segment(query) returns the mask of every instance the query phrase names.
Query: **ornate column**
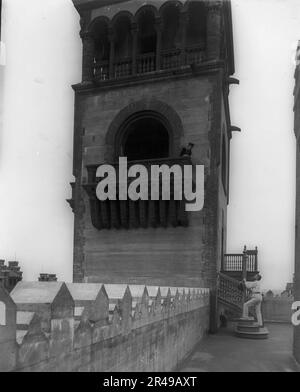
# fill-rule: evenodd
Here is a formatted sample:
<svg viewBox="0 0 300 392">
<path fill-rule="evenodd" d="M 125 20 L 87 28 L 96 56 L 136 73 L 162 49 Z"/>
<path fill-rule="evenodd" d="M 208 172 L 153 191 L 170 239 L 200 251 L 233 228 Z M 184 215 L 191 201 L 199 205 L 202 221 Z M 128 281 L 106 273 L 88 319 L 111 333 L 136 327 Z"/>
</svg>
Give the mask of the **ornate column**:
<svg viewBox="0 0 300 392">
<path fill-rule="evenodd" d="M 132 23 L 131 27 L 132 39 L 132 74 L 135 75 L 136 75 L 137 71 L 137 54 L 138 36 L 138 27 L 137 23 Z"/>
<path fill-rule="evenodd" d="M 209 60 L 220 60 L 221 50 L 222 28 L 222 1 L 218 0 L 207 1 L 206 5 L 207 11 L 207 44 L 206 42 L 207 58 Z"/>
<path fill-rule="evenodd" d="M 242 271 L 243 279 L 246 279 L 247 281 L 247 263 L 248 259 L 247 250 L 246 246 L 244 246 L 242 262 Z"/>
<path fill-rule="evenodd" d="M 82 72 L 82 83 L 92 83 L 94 78 L 94 61 L 95 49 L 95 45 L 93 37 L 91 33 L 87 31 L 81 31 L 80 35 L 82 40 L 83 46 L 83 51 Z"/>
<path fill-rule="evenodd" d="M 187 29 L 189 17 L 187 11 L 183 12 L 181 12 L 180 17 L 180 26 L 181 42 L 180 46 L 181 50 L 181 65 L 185 65 L 186 63 L 186 51 L 187 41 L 186 43 L 187 37 Z"/>
<path fill-rule="evenodd" d="M 248 258 L 246 246 L 244 246 L 242 261 L 242 277 L 247 280 L 247 262 Z M 243 305 L 247 300 L 247 295 L 246 290 L 244 290 L 242 295 L 243 299 Z"/>
<path fill-rule="evenodd" d="M 113 79 L 114 77 L 114 70 L 115 52 L 115 41 L 114 30 L 111 28 L 110 27 L 108 35 L 110 44 L 110 48 L 109 67 L 109 79 Z"/>
<path fill-rule="evenodd" d="M 162 38 L 162 29 L 163 27 L 162 20 L 161 18 L 157 18 L 155 21 L 155 27 L 157 35 L 156 48 L 156 71 L 159 71 L 161 67 L 161 56 Z"/>
</svg>

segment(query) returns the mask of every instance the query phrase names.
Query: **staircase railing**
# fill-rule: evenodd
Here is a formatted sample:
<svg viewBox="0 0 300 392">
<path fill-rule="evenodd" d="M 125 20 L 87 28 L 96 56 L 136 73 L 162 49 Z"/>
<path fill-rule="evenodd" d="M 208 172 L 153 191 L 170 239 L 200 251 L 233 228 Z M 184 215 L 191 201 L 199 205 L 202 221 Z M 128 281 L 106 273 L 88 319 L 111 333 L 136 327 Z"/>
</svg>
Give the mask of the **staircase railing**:
<svg viewBox="0 0 300 392">
<path fill-rule="evenodd" d="M 251 297 L 251 291 L 247 289 L 241 290 L 239 281 L 228 276 L 222 273 L 219 273 L 218 286 L 218 299 L 224 302 L 229 305 L 242 309 L 245 301 Z"/>
<path fill-rule="evenodd" d="M 252 250 L 247 250 L 245 246 L 243 253 L 239 254 L 224 254 L 223 258 L 222 267 L 222 272 L 253 272 L 253 273 L 258 271 L 258 249 Z"/>
</svg>

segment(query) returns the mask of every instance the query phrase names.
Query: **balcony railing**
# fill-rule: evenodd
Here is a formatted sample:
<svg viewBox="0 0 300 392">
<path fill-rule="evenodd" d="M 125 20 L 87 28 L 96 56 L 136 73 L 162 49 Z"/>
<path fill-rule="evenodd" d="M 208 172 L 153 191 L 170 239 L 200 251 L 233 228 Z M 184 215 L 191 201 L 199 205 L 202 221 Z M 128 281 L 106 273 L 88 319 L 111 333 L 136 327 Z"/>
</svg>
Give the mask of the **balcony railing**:
<svg viewBox="0 0 300 392">
<path fill-rule="evenodd" d="M 100 179 L 96 178 L 96 173 L 99 165 L 91 165 L 87 166 L 88 176 L 88 183 L 83 185 L 89 198 L 90 206 L 91 219 L 93 226 L 99 230 L 106 229 L 122 229 L 168 227 L 188 226 L 188 215 L 185 209 L 185 200 L 180 201 L 174 199 L 171 186 L 171 196 L 170 200 L 140 200 L 136 201 L 126 200 L 120 200 L 117 194 L 117 200 L 101 201 L 97 199 L 96 192 L 97 185 Z M 187 164 L 191 164 L 190 158 L 178 158 L 172 159 L 168 158 L 166 159 L 159 159 L 140 161 L 134 161 L 128 162 L 128 168 L 135 164 L 142 164 L 147 168 L 150 181 L 150 171 L 152 165 L 164 165 L 172 166 L 176 164 L 182 166 Z M 118 181 L 118 164 L 113 164 L 116 171 Z"/>
<path fill-rule="evenodd" d="M 194 46 L 186 48 L 185 53 L 186 51 L 186 56 L 185 63 L 188 64 L 199 64 L 204 61 L 205 53 L 203 49 L 203 46 Z M 201 49 L 202 47 L 202 51 Z"/>
<path fill-rule="evenodd" d="M 94 68 L 94 73 L 95 79 L 102 81 L 105 81 L 110 79 L 109 72 L 109 62 L 107 61 L 99 61 L 95 63 Z"/>
<path fill-rule="evenodd" d="M 137 72 L 138 74 L 142 74 L 146 73 L 153 72 L 156 70 L 156 57 L 154 53 L 150 53 L 148 54 L 144 54 L 137 57 Z"/>
<path fill-rule="evenodd" d="M 129 58 L 125 58 L 117 61 L 114 65 L 114 78 L 118 79 L 119 78 L 126 77 L 132 74 L 132 60 Z"/>
<path fill-rule="evenodd" d="M 182 65 L 182 61 L 181 50 L 175 49 L 173 50 L 163 51 L 161 55 L 161 67 L 163 70 L 174 69 L 178 68 Z"/>
<path fill-rule="evenodd" d="M 224 254 L 223 259 L 222 271 L 226 273 L 227 272 L 250 272 L 254 273 L 258 271 L 258 252 L 257 248 L 254 250 L 248 250 L 245 248 L 243 253 L 239 254 Z"/>
<path fill-rule="evenodd" d="M 102 81 L 125 78 L 130 76 L 139 75 L 150 73 L 157 71 L 178 69 L 183 66 L 193 64 L 199 64 L 203 62 L 205 58 L 205 50 L 203 45 L 190 47 L 183 50 L 179 49 L 165 50 L 161 51 L 159 62 L 155 53 L 150 53 L 138 55 L 134 61 L 132 58 L 126 58 L 115 60 L 111 65 L 109 60 L 103 61 L 95 61 L 93 68 L 94 68 L 93 75 L 94 73 L 95 80 Z"/>
</svg>

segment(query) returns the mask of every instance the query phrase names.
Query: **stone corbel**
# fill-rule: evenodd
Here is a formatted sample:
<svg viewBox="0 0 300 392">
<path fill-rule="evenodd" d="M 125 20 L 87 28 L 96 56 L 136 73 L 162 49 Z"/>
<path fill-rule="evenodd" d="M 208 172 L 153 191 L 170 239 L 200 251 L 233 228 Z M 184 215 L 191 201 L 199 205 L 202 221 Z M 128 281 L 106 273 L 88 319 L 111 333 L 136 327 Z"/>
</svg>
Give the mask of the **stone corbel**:
<svg viewBox="0 0 300 392">
<path fill-rule="evenodd" d="M 241 132 L 242 131 L 241 128 L 235 126 L 231 126 L 230 129 L 231 132 Z"/>
<path fill-rule="evenodd" d="M 89 11 L 81 11 L 80 14 L 80 21 L 79 21 L 81 29 L 80 34 L 86 32 L 88 32 L 89 25 L 91 21 L 91 12 Z"/>
<path fill-rule="evenodd" d="M 229 85 L 233 84 L 238 85 L 240 84 L 240 82 L 237 78 L 231 77 L 230 76 L 227 80 L 227 81 Z"/>
</svg>

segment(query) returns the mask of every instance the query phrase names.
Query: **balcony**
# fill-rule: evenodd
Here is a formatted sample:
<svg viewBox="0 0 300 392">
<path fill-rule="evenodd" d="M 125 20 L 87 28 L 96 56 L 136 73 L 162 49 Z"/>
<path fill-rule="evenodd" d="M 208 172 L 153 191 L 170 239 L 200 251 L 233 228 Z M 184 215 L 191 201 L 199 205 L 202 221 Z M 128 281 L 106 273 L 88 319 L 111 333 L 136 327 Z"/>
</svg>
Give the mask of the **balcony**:
<svg viewBox="0 0 300 392">
<path fill-rule="evenodd" d="M 120 200 L 117 193 L 117 200 L 113 200 L 99 201 L 96 195 L 96 189 L 100 179 L 96 177 L 96 173 L 100 164 L 87 166 L 88 176 L 88 183 L 83 186 L 89 198 L 91 219 L 93 225 L 97 230 L 109 229 L 121 229 L 156 228 L 161 227 L 165 228 L 170 227 L 187 227 L 189 223 L 184 200 L 180 201 L 174 199 L 171 182 L 171 200 L 140 200 L 136 201 L 126 200 Z M 147 169 L 149 174 L 149 187 L 150 185 L 150 171 L 152 165 L 166 165 L 170 167 L 174 165 L 178 165 L 182 167 L 187 164 L 191 164 L 191 160 L 187 156 L 182 158 L 170 158 L 140 161 L 134 161 L 128 162 L 128 168 L 136 164 L 144 165 Z M 118 163 L 111 165 L 115 167 L 118 181 Z M 128 186 L 130 183 L 130 179 L 128 179 Z"/>
<path fill-rule="evenodd" d="M 258 249 L 252 250 L 247 250 L 245 246 L 243 253 L 239 254 L 225 254 L 223 257 L 222 268 L 221 272 L 235 279 L 240 280 L 244 277 L 251 278 L 258 273 Z"/>
<path fill-rule="evenodd" d="M 94 63 L 93 70 L 94 80 L 98 82 L 103 82 L 111 80 L 115 80 L 124 78 L 128 78 L 132 76 L 138 76 L 155 72 L 176 70 L 188 65 L 195 64 L 197 65 L 202 63 L 205 59 L 205 49 L 203 45 L 199 45 L 195 46 L 189 47 L 183 50 L 177 49 L 161 51 L 159 58 L 158 59 L 155 53 L 149 53 L 136 56 L 136 59 L 127 57 L 113 61 L 111 64 L 110 61 L 95 61 Z"/>
</svg>

